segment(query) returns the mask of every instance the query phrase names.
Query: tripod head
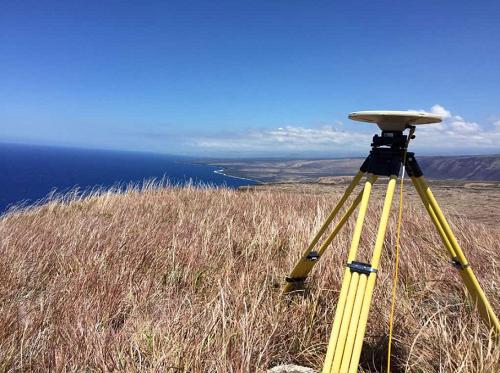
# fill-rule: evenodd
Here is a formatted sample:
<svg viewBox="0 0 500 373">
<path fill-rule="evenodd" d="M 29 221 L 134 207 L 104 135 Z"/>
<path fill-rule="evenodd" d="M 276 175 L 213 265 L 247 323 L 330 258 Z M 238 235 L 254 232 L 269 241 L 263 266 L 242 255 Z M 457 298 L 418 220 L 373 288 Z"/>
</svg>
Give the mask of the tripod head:
<svg viewBox="0 0 500 373">
<path fill-rule="evenodd" d="M 362 171 L 381 176 L 399 175 L 401 165 L 406 161 L 406 154 L 408 154 L 408 159 L 413 159 L 413 153 L 407 153 L 407 148 L 409 140 L 408 136 L 412 138 L 415 125 L 421 125 L 441 122 L 442 118 L 437 115 L 424 112 L 408 111 L 361 111 L 349 113 L 349 119 L 364 122 L 375 123 L 382 131 L 381 135 L 375 135 L 372 141 L 370 154 L 361 167 Z M 412 174 L 420 174 L 421 170 L 415 165 L 411 171 L 409 170 Z M 407 129 L 412 129 L 409 135 L 402 134 Z"/>
<path fill-rule="evenodd" d="M 407 142 L 407 136 L 403 134 L 403 131 L 382 131 L 381 135 L 374 135 L 372 145 L 371 143 L 372 148 L 376 148 L 385 146 L 393 148 L 402 149 L 406 148 Z"/>
</svg>

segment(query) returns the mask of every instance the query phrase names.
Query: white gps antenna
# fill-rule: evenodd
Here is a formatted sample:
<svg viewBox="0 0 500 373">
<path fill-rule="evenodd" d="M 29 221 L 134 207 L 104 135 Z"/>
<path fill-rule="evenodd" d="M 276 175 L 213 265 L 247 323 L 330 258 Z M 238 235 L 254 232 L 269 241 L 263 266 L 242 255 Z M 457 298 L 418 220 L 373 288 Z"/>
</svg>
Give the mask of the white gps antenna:
<svg viewBox="0 0 500 373">
<path fill-rule="evenodd" d="M 403 131 L 410 126 L 425 124 L 438 123 L 442 121 L 442 117 L 438 115 L 424 112 L 410 111 L 360 111 L 350 113 L 348 117 L 353 120 L 363 122 L 376 123 L 382 131 Z"/>
</svg>

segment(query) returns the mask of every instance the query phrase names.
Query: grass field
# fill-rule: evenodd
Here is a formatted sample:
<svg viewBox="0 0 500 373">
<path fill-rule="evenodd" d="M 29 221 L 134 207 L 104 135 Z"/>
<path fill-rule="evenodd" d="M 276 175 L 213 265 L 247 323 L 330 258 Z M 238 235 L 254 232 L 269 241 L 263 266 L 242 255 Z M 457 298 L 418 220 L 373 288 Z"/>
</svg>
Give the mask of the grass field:
<svg viewBox="0 0 500 373">
<path fill-rule="evenodd" d="M 67 197 L 30 210 L 11 213 L 0 219 L 0 371 L 78 371 L 261 372 L 280 363 L 294 363 L 319 369 L 322 364 L 340 287 L 341 275 L 354 222 L 348 224 L 314 270 L 306 294 L 280 298 L 280 287 L 286 274 L 300 255 L 338 196 L 337 192 L 314 194 L 267 190 L 239 191 L 223 189 L 170 188 L 157 189 L 150 186 L 141 191 L 134 189 L 122 194 L 104 193 L 83 199 Z M 464 289 L 423 209 L 409 202 L 405 209 L 402 237 L 402 250 L 393 347 L 394 372 L 499 372 L 500 349 L 464 297 Z M 500 232 L 480 223 L 454 216 L 452 224 L 460 242 L 496 312 L 500 314 Z M 371 311 L 361 362 L 363 372 L 383 371 L 386 357 L 396 203 L 391 220 Z M 365 257 L 373 242 L 380 208 L 379 198 L 372 200 L 361 244 Z"/>
</svg>

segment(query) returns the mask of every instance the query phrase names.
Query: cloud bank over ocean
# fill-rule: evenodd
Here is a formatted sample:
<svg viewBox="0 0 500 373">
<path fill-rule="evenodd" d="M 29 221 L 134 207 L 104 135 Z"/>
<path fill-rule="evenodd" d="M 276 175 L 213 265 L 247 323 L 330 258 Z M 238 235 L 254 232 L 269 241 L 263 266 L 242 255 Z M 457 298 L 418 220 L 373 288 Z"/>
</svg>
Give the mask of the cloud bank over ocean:
<svg viewBox="0 0 500 373">
<path fill-rule="evenodd" d="M 340 119 L 328 124 L 317 126 L 302 126 L 288 125 L 274 129 L 251 130 L 238 132 L 197 136 L 189 139 L 190 145 L 204 149 L 210 152 L 233 152 L 278 154 L 291 152 L 299 154 L 316 153 L 329 153 L 333 156 L 338 155 L 342 156 L 366 153 L 373 135 L 379 130 L 371 124 L 355 123 L 344 124 Z M 413 148 L 431 154 L 493 153 L 500 153 L 500 120 L 493 120 L 489 125 L 467 120 L 455 114 L 437 103 L 428 110 L 419 110 L 442 116 L 444 122 L 436 124 L 419 126 Z"/>
</svg>

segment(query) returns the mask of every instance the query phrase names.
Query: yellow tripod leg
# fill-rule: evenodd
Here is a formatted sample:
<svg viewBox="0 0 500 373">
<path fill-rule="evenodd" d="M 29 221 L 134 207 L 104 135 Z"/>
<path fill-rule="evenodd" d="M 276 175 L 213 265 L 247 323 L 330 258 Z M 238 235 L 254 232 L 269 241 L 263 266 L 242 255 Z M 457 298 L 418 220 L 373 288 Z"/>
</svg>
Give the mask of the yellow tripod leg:
<svg viewBox="0 0 500 373">
<path fill-rule="evenodd" d="M 339 336 L 341 331 L 342 325 L 349 322 L 351 316 L 350 312 L 354 302 L 353 293 L 357 286 L 357 279 L 355 275 L 353 282 L 350 268 L 345 268 L 344 275 L 333 324 L 323 368 L 323 373 L 335 372 L 333 365 L 334 358 L 338 345 L 342 343 L 342 349 L 344 342 Z M 364 221 L 373 184 L 378 177 L 370 174 L 368 179 L 365 184 L 363 191 L 359 210 L 348 256 L 347 262 L 350 263 L 355 260 L 358 248 Z"/>
<path fill-rule="evenodd" d="M 371 270 L 369 274 L 361 274 L 366 284 L 359 313 L 359 318 L 356 323 L 352 326 L 349 334 L 344 353 L 343 364 L 341 372 L 348 372 L 353 373 L 357 372 L 369 313 L 370 306 L 376 279 L 376 275 L 382 251 L 393 198 L 397 180 L 397 175 L 391 175 L 388 183 L 387 190 L 381 215 L 374 249 L 371 262 Z"/>
<path fill-rule="evenodd" d="M 357 207 L 361 201 L 363 193 L 364 188 L 358 195 L 351 205 L 346 211 L 341 218 L 334 229 L 327 238 L 322 244 L 318 250 L 318 255 L 321 256 L 336 236 L 352 214 Z M 376 176 L 375 179 L 376 181 Z"/>
<path fill-rule="evenodd" d="M 308 275 L 316 263 L 318 259 L 345 223 L 356 207 L 360 200 L 359 195 L 341 219 L 337 226 L 332 233 L 321 247 L 318 253 L 317 257 L 311 259 L 309 256 L 320 239 L 326 230 L 345 203 L 363 176 L 365 172 L 359 171 L 349 185 L 341 198 L 307 248 L 287 278 L 287 282 L 283 290 L 283 294 L 289 292 L 297 288 L 297 283 L 302 283 Z"/>
<path fill-rule="evenodd" d="M 303 281 L 326 250 L 330 244 L 345 224 L 356 208 L 360 203 L 363 191 L 361 191 L 351 205 L 346 211 L 341 218 L 334 229 L 321 245 L 317 252 L 317 257 L 311 260 L 307 256 L 306 260 L 302 259 L 296 266 L 291 273 L 289 278 L 294 279 L 302 279 L 299 281 Z M 289 292 L 295 289 L 293 281 L 292 283 L 287 283 L 284 288 L 283 293 Z"/>
<path fill-rule="evenodd" d="M 433 211 L 453 250 L 448 248 L 464 282 L 469 293 L 481 316 L 490 329 L 493 329 L 497 335 L 500 335 L 500 323 L 469 264 L 454 235 L 434 196 L 423 176 L 414 179 L 423 193 L 425 200 L 423 199 L 424 204 L 429 204 Z"/>
<path fill-rule="evenodd" d="M 442 227 L 435 213 L 427 199 L 424 192 L 415 177 L 411 177 L 412 182 L 425 207 L 441 238 L 445 246 L 448 250 L 452 258 L 456 257 L 455 251 L 452 245 L 448 239 L 445 232 Z"/>
</svg>

